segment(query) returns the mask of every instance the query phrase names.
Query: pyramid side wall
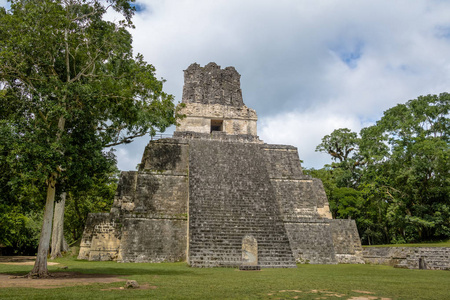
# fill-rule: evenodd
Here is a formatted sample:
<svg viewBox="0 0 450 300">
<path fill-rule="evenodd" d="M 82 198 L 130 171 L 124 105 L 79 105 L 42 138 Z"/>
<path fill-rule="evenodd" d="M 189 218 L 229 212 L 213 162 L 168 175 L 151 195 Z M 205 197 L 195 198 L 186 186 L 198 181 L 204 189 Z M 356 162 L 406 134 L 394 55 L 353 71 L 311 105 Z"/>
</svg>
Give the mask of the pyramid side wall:
<svg viewBox="0 0 450 300">
<path fill-rule="evenodd" d="M 115 209 L 121 214 L 123 220 L 120 247 L 117 260 L 121 262 L 170 262 L 186 260 L 187 236 L 188 192 L 188 144 L 175 139 L 167 139 L 150 142 L 146 148 L 139 169 L 133 180 L 127 180 L 128 186 L 124 186 L 120 189 L 127 192 L 118 193 Z M 127 205 L 126 200 L 131 200 Z"/>
<path fill-rule="evenodd" d="M 187 218 L 168 218 L 146 217 L 135 216 L 126 216 L 123 221 L 123 233 L 121 239 L 120 248 L 117 261 L 122 262 L 148 262 L 152 263 L 186 261 L 186 256 Z"/>
<path fill-rule="evenodd" d="M 81 241 L 78 259 L 100 261 L 115 260 L 117 257 L 120 244 L 120 219 L 113 215 L 108 213 L 90 213 L 87 219 L 85 229 Z"/>
<path fill-rule="evenodd" d="M 347 219 L 331 219 L 331 225 L 333 240 L 337 261 L 340 263 L 351 263 L 355 264 L 364 263 L 363 256 L 363 251 L 360 240 L 355 221 Z"/>
<path fill-rule="evenodd" d="M 306 220 L 300 221 L 294 223 L 290 222 L 285 223 L 286 228 L 290 241 L 292 250 L 297 263 L 322 264 L 336 264 L 337 262 L 333 242 L 330 223 L 326 220 L 316 220 L 316 223 L 312 220 Z"/>
<path fill-rule="evenodd" d="M 323 213 L 324 207 L 328 207 L 328 202 L 325 194 L 325 200 L 320 189 L 321 185 L 317 183 L 317 180 L 303 174 L 297 149 L 291 146 L 277 145 L 265 145 L 263 146 L 270 177 L 270 181 L 275 190 L 276 200 L 290 241 L 290 245 L 297 263 L 332 264 L 337 263 L 335 255 L 333 242 L 329 219 Z M 323 211 L 318 211 L 319 207 Z"/>
<path fill-rule="evenodd" d="M 79 258 L 93 260 L 114 260 L 130 262 L 144 262 L 177 261 L 186 260 L 187 236 L 188 168 L 188 144 L 177 140 L 169 139 L 158 141 L 152 141 L 146 148 L 138 171 L 121 172 L 118 187 L 113 205 L 109 214 L 90 214 L 83 236 Z"/>
</svg>

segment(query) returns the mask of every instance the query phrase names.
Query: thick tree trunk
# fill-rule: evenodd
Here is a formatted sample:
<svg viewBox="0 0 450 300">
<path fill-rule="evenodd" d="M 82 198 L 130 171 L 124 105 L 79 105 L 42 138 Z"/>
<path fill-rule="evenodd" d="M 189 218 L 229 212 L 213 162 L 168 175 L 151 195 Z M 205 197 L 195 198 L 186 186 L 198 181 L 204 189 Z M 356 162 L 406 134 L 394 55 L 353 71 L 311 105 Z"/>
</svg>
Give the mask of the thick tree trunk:
<svg viewBox="0 0 450 300">
<path fill-rule="evenodd" d="M 58 175 L 55 171 L 50 177 L 48 181 L 46 202 L 44 212 L 43 223 L 41 231 L 40 238 L 37 255 L 34 267 L 27 276 L 30 277 L 46 277 L 50 276 L 47 266 L 47 257 L 50 245 L 51 232 L 52 228 L 52 221 L 56 190 L 56 184 Z M 65 124 L 65 120 L 64 116 L 59 118 L 58 127 L 59 131 L 57 135 L 57 139 L 59 140 L 64 129 Z"/>
<path fill-rule="evenodd" d="M 42 227 L 41 232 L 39 244 L 38 251 L 34 267 L 27 276 L 30 277 L 46 277 L 50 276 L 47 267 L 47 257 L 49 248 L 52 225 L 53 209 L 55 197 L 56 185 L 56 174 L 53 174 L 50 179 L 47 190 L 47 196 Z"/>
<path fill-rule="evenodd" d="M 62 252 L 68 252 L 68 245 L 64 238 L 64 214 L 66 194 L 65 192 L 61 194 L 61 200 L 55 203 L 55 207 L 53 223 L 53 228 L 51 241 L 51 259 L 54 259 L 58 257 L 62 257 Z"/>
</svg>

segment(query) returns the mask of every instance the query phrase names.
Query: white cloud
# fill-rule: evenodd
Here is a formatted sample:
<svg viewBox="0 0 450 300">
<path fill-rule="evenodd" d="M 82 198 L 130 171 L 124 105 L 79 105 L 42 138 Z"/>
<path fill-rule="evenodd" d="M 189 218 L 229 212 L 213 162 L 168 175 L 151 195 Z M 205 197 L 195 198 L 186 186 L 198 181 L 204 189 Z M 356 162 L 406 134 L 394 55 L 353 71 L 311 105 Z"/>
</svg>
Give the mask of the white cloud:
<svg viewBox="0 0 450 300">
<path fill-rule="evenodd" d="M 135 149 L 137 145 L 142 146 L 142 142 L 141 144 L 140 141 L 135 141 L 133 146 L 134 146 L 132 149 L 130 146 L 124 147 L 123 146 L 115 147 L 115 155 L 119 158 L 118 165 L 119 170 L 128 171 L 132 170 L 136 170 L 136 166 L 141 161 L 137 157 L 139 153 L 132 151 L 133 148 Z M 141 148 L 144 149 L 145 145 Z M 143 150 L 142 149 L 142 153 L 141 156 L 143 154 Z"/>
<path fill-rule="evenodd" d="M 290 144 L 298 147 L 306 166 L 321 167 L 328 158 L 313 151 L 324 135 L 339 127 L 348 127 L 355 131 L 376 121 L 386 109 L 420 95 L 448 91 L 450 79 L 450 24 L 448 17 L 450 10 L 450 1 L 405 0 L 393 1 L 384 0 L 374 1 L 329 0 L 311 1 L 281 0 L 277 1 L 207 0 L 146 0 L 137 2 L 144 4 L 146 9 L 136 15 L 134 21 L 137 28 L 133 32 L 135 51 L 144 54 L 145 59 L 156 66 L 158 76 L 166 78 L 165 90 L 175 95 L 177 101 L 181 101 L 184 70 L 194 61 L 204 65 L 213 60 L 223 67 L 233 65 L 240 72 L 244 100 L 247 105 L 256 110 L 259 116 L 259 134 L 266 142 Z M 125 147 L 138 147 L 133 143 Z M 118 154 L 120 166 L 123 158 Z M 135 169 L 133 165 L 125 169 Z"/>
<path fill-rule="evenodd" d="M 126 171 L 132 171 L 137 170 L 138 165 L 141 161 L 145 148 L 151 139 L 149 135 L 146 136 L 135 138 L 132 143 L 124 144 L 114 147 L 115 153 L 118 159 L 117 165 L 119 170 Z M 162 137 L 159 133 L 155 138 L 165 137 L 169 137 L 172 135 L 175 128 L 171 127 L 166 130 Z"/>
<path fill-rule="evenodd" d="M 332 111 L 326 109 L 321 111 L 301 112 L 292 112 L 268 117 L 261 121 L 259 125 L 259 136 L 265 142 L 271 144 L 289 144 L 294 145 L 298 148 L 300 159 L 304 161 L 304 166 L 320 168 L 325 164 L 330 162 L 329 155 L 315 152 L 316 146 L 320 144 L 322 137 L 338 128 L 349 128 L 357 132 L 360 130 L 361 126 L 359 119 L 353 115 L 336 114 Z"/>
</svg>

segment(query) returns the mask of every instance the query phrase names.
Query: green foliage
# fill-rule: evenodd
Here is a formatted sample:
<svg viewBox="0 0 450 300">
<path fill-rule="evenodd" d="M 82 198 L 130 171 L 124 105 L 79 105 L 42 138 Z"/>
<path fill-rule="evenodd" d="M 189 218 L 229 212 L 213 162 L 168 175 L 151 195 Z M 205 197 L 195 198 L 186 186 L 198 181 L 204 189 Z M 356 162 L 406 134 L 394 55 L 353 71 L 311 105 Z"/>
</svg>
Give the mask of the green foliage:
<svg viewBox="0 0 450 300">
<path fill-rule="evenodd" d="M 5 255 L 34 255 L 38 244 L 39 234 L 42 221 L 42 215 L 34 212 L 29 212 L 26 214 L 22 213 L 22 210 L 20 206 L 14 206 L 14 207 L 2 205 L 0 208 L 0 229 L 5 234 L 2 234 L 1 242 L 5 248 L 2 252 Z"/>
<path fill-rule="evenodd" d="M 8 154 L 14 151 L 14 148 L 17 143 L 17 139 L 12 127 L 3 120 L 0 123 L 0 156 L 0 233 L 0 243 L 7 248 L 2 251 L 6 254 L 23 254 L 34 255 L 37 246 L 39 230 L 42 220 L 42 215 L 35 213 L 42 210 L 43 195 L 40 191 L 44 184 L 38 180 L 30 180 L 28 173 L 20 174 L 17 169 L 18 160 Z"/>
<path fill-rule="evenodd" d="M 341 128 L 333 131 L 330 135 L 326 135 L 322 140 L 321 144 L 316 147 L 316 151 L 323 152 L 330 154 L 333 161 L 331 166 L 333 168 L 334 178 L 338 178 L 337 187 L 354 187 L 358 185 L 360 175 L 359 174 L 360 168 L 364 163 L 359 155 L 358 150 L 360 140 L 356 133 L 346 128 Z"/>
<path fill-rule="evenodd" d="M 345 161 L 350 158 L 349 155 L 353 153 L 357 150 L 359 140 L 357 134 L 346 128 L 341 128 L 333 131 L 330 135 L 326 135 L 322 140 L 322 143 L 317 146 L 316 151 L 325 152 L 331 155 L 333 160 L 338 160 L 341 162 Z"/>
<path fill-rule="evenodd" d="M 104 212 L 109 210 L 113 203 L 114 197 L 117 187 L 118 171 L 116 170 L 102 178 L 94 177 L 93 179 L 94 183 L 90 189 L 86 190 L 75 190 L 68 193 L 66 197 L 65 224 L 65 236 L 68 243 L 72 244 L 79 241 L 81 239 L 89 212 L 90 213 Z"/>
<path fill-rule="evenodd" d="M 131 36 L 124 25 L 118 25 L 101 19 L 107 9 L 98 1 L 71 1 L 66 3 L 60 1 L 41 0 L 37 1 L 12 1 L 11 12 L 1 11 L 0 16 L 1 23 L 0 78 L 3 98 L 0 114 L 14 129 L 22 141 L 14 150 L 33 164 L 40 162 L 32 177 L 45 177 L 59 169 L 68 171 L 76 161 L 109 145 L 130 142 L 135 137 L 161 130 L 175 123 L 173 97 L 162 92 L 162 82 L 155 78 L 155 68 L 143 61 L 142 55 L 132 56 Z M 122 11 L 129 5 L 126 1 L 109 1 Z M 34 169 L 27 166 L 22 166 L 26 169 Z M 129 12 L 124 15 L 129 18 Z"/>
<path fill-rule="evenodd" d="M 330 154 L 335 162 L 318 173 L 319 178 L 326 178 L 325 187 L 330 200 L 330 207 L 335 217 L 346 218 L 350 216 L 356 220 L 363 243 L 400 243 L 449 238 L 450 234 L 450 150 L 449 146 L 450 126 L 449 116 L 450 102 L 450 95 L 446 93 L 438 95 L 421 96 L 404 104 L 400 104 L 386 111 L 381 119 L 375 125 L 362 129 L 359 136 L 348 129 L 339 129 L 324 137 L 316 150 Z"/>
</svg>

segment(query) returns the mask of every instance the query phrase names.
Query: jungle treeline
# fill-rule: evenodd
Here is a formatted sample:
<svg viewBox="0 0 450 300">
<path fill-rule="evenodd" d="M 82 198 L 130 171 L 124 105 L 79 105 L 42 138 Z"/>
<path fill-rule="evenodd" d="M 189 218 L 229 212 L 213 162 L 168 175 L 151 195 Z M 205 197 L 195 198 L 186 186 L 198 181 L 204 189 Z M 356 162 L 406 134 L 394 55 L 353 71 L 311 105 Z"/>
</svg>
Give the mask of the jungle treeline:
<svg viewBox="0 0 450 300">
<path fill-rule="evenodd" d="M 450 94 L 443 94 L 422 96 L 391 108 L 387 110 L 376 124 L 362 129 L 358 134 L 347 128 L 336 129 L 331 134 L 324 136 L 315 151 L 329 154 L 332 162 L 320 169 L 309 169 L 305 172 L 323 181 L 333 217 L 342 219 L 349 218 L 356 220 L 362 243 L 369 245 L 377 244 L 406 243 L 445 240 L 450 237 L 450 151 L 449 147 L 450 127 L 449 111 L 450 105 Z"/>
</svg>

